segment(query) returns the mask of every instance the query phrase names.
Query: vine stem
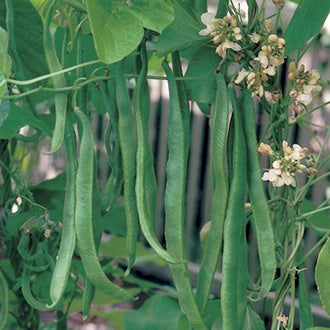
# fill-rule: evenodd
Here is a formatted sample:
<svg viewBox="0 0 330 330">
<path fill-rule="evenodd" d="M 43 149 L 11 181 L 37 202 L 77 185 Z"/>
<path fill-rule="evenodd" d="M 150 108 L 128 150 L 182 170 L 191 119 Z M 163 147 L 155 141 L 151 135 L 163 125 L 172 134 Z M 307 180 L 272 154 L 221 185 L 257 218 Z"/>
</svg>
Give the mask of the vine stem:
<svg viewBox="0 0 330 330">
<path fill-rule="evenodd" d="M 6 79 L 7 83 L 9 83 L 19 85 L 28 85 L 47 79 L 61 74 L 75 70 L 79 68 L 92 65 L 101 63 L 101 61 L 99 60 L 94 60 L 92 61 L 86 62 L 61 70 L 34 78 L 29 80 L 22 81 L 11 79 L 10 78 Z"/>
</svg>

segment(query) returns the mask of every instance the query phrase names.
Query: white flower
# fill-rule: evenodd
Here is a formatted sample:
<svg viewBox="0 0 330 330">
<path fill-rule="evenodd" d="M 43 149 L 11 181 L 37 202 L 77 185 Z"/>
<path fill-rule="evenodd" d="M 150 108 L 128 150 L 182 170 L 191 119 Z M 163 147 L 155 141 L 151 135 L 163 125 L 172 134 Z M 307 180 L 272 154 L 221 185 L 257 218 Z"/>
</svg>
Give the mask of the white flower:
<svg viewBox="0 0 330 330">
<path fill-rule="evenodd" d="M 312 95 L 310 93 L 306 94 L 307 93 L 303 93 L 299 95 L 298 95 L 296 99 L 301 103 L 307 106 L 308 105 L 311 103 L 312 99 Z"/>
<path fill-rule="evenodd" d="M 297 144 L 293 144 L 292 158 L 296 160 L 300 160 L 306 157 L 306 153 L 308 150 L 307 148 L 303 148 L 299 145 Z"/>
<path fill-rule="evenodd" d="M 224 42 L 219 45 L 216 49 L 216 53 L 223 58 L 227 55 L 226 54 L 227 49 L 232 49 L 235 51 L 239 51 L 241 50 L 241 46 L 238 44 L 231 41 L 227 39 Z"/>
<path fill-rule="evenodd" d="M 250 74 L 249 73 L 248 71 L 241 70 L 243 71 L 240 71 L 239 70 L 238 75 L 234 82 L 236 83 L 234 84 L 238 84 L 241 83 L 244 79 L 246 77 Z"/>
<path fill-rule="evenodd" d="M 268 66 L 268 67 L 263 70 L 263 74 L 264 73 L 270 76 L 275 76 L 276 74 L 276 70 L 275 66 L 271 65 Z"/>
<path fill-rule="evenodd" d="M 257 62 L 261 62 L 260 63 L 263 68 L 267 68 L 267 67 L 269 63 L 267 54 L 262 51 L 261 50 L 258 54 L 258 57 L 254 58 L 254 60 L 259 61 Z"/>
<path fill-rule="evenodd" d="M 261 36 L 255 32 L 252 32 L 254 33 L 248 35 L 251 41 L 256 44 L 259 43 L 260 39 L 261 41 Z"/>
<path fill-rule="evenodd" d="M 206 12 L 201 15 L 201 20 L 204 25 L 206 25 L 206 29 L 201 30 L 199 33 L 199 35 L 205 36 L 210 34 L 210 33 L 216 29 L 217 25 L 217 20 L 215 20 L 215 15 L 211 13 Z"/>
<path fill-rule="evenodd" d="M 291 173 L 284 172 L 283 174 L 282 172 L 281 179 L 283 180 L 284 184 L 288 186 L 291 185 L 295 187 L 296 183 L 294 177 L 289 174 Z"/>
<path fill-rule="evenodd" d="M 283 186 L 284 182 L 280 175 L 278 175 L 274 169 L 270 169 L 269 172 L 265 172 L 263 175 L 262 180 L 265 181 L 270 181 L 274 187 L 275 186 L 279 187 Z"/>
</svg>

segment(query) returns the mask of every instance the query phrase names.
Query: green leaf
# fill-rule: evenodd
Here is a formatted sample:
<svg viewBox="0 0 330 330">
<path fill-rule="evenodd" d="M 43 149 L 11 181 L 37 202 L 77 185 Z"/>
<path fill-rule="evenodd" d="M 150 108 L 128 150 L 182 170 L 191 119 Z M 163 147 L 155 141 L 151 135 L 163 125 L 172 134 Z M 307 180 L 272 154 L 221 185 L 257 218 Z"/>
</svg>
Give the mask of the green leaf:
<svg viewBox="0 0 330 330">
<path fill-rule="evenodd" d="M 142 23 L 145 28 L 161 33 L 174 19 L 174 9 L 171 0 L 165 0 L 161 1 L 157 0 L 134 0 L 129 8 L 130 13 L 136 16 Z"/>
<path fill-rule="evenodd" d="M 200 19 L 186 2 L 178 0 L 174 2 L 174 19 L 173 23 L 166 28 L 159 37 L 158 41 L 156 46 L 157 56 L 161 57 L 176 50 L 181 50 L 196 46 L 200 46 L 210 40 L 210 38 L 203 36 L 199 35 L 199 31 L 203 30 L 203 25 L 201 24 Z"/>
<path fill-rule="evenodd" d="M 326 243 L 325 243 L 320 252 L 317 260 L 315 273 L 315 277 L 318 291 L 322 305 L 325 311 L 330 315 L 330 299 L 329 301 L 330 293 L 330 283 L 329 279 L 330 269 L 330 241 L 329 237 Z"/>
<path fill-rule="evenodd" d="M 314 327 L 311 327 L 306 330 L 329 330 L 330 328 L 329 327 L 325 327 L 318 326 Z"/>
<path fill-rule="evenodd" d="M 26 108 L 21 108 L 17 106 L 12 102 L 10 102 L 10 108 L 8 116 L 1 127 L 0 134 L 0 139 L 10 139 L 15 136 L 18 130 L 22 127 L 27 125 L 39 129 L 45 133 L 49 136 L 52 136 L 51 130 L 49 128 L 43 121 L 34 116 L 30 110 Z"/>
<path fill-rule="evenodd" d="M 29 1 L 13 0 L 12 1 L 14 9 L 12 26 L 14 34 L 9 36 L 9 52 L 13 59 L 13 63 L 16 77 L 22 79 L 29 79 L 47 73 L 48 71 L 45 59 L 42 37 L 43 29 L 42 22 L 38 13 Z M 0 1 L 0 26 L 6 27 L 6 10 L 5 1 Z M 21 65 L 16 62 L 20 59 Z M 23 72 L 18 71 L 22 68 Z"/>
<path fill-rule="evenodd" d="M 120 60 L 134 50 L 140 42 L 143 36 L 144 31 L 141 22 L 137 17 L 126 10 L 126 6 L 118 7 L 118 10 L 112 11 L 111 2 L 99 0 L 87 0 L 86 2 L 89 19 L 94 40 L 97 54 L 101 61 L 105 63 L 112 63 Z"/>
<path fill-rule="evenodd" d="M 264 322 L 262 320 L 258 314 L 249 306 L 248 306 L 244 325 L 244 329 L 247 330 L 264 330 L 265 328 Z"/>
<path fill-rule="evenodd" d="M 127 259 L 126 238 L 120 237 L 111 237 L 109 241 L 105 242 L 106 241 L 101 241 L 99 252 L 101 254 L 110 256 L 117 259 Z M 146 248 L 145 246 L 138 242 L 137 244 L 136 257 L 136 264 L 140 262 L 151 261 L 156 263 L 161 266 L 165 265 L 165 262 L 159 257 L 150 249 Z"/>
<path fill-rule="evenodd" d="M 297 8 L 288 26 L 285 34 L 286 44 L 285 55 L 291 54 L 292 52 L 300 47 L 311 38 L 321 30 L 323 24 L 329 13 L 330 7 L 330 1 L 318 0 L 304 0 Z"/>
<path fill-rule="evenodd" d="M 125 329 L 128 330 L 170 330 L 177 329 L 179 320 L 181 313 L 179 305 L 176 301 L 166 296 L 162 295 L 154 295 L 147 300 L 139 309 L 127 312 L 124 318 Z"/>
<path fill-rule="evenodd" d="M 312 228 L 318 232 L 323 233 L 330 231 L 330 219 L 329 214 L 325 211 L 321 212 L 319 212 L 312 215 L 307 218 L 305 223 L 307 227 L 311 227 Z M 301 206 L 300 210 L 302 215 L 309 212 L 314 211 L 316 208 L 315 204 L 309 200 L 305 199 L 304 199 L 301 205 Z"/>
<path fill-rule="evenodd" d="M 195 102 L 208 104 L 214 101 L 216 89 L 215 76 L 216 75 L 215 71 L 218 65 L 220 60 L 219 56 L 215 53 L 214 49 L 207 47 L 201 47 L 199 51 L 195 54 L 188 66 L 185 78 L 202 78 L 198 80 L 187 80 L 185 81 L 188 94 L 190 99 Z"/>
<path fill-rule="evenodd" d="M 127 233 L 126 228 L 126 218 L 125 209 L 124 205 L 114 205 L 103 217 L 103 229 L 108 232 L 121 236 L 126 236 Z"/>
</svg>

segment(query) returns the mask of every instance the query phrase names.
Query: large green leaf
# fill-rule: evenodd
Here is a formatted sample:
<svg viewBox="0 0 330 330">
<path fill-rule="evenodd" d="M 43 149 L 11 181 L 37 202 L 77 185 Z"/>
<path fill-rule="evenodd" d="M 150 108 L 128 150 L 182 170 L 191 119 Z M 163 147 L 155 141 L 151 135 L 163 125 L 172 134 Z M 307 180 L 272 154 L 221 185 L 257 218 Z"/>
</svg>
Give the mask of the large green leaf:
<svg viewBox="0 0 330 330">
<path fill-rule="evenodd" d="M 319 295 L 322 305 L 326 312 L 330 315 L 330 283 L 329 279 L 330 269 L 330 240 L 329 237 L 326 243 L 325 243 L 320 252 L 317 261 L 315 273 L 315 277 Z"/>
<path fill-rule="evenodd" d="M 1 127 L 0 132 L 0 139 L 10 139 L 15 136 L 19 129 L 27 125 L 38 129 L 42 131 L 48 135 L 48 136 L 52 136 L 51 130 L 49 128 L 43 121 L 34 116 L 30 110 L 26 108 L 21 108 L 17 106 L 12 102 L 10 104 L 10 110 L 8 116 Z"/>
<path fill-rule="evenodd" d="M 101 61 L 105 63 L 113 63 L 120 60 L 132 52 L 139 45 L 144 33 L 144 27 L 160 32 L 173 20 L 173 9 L 169 0 L 163 1 L 159 1 L 135 0 L 129 5 L 114 2 L 98 0 L 87 0 L 86 2 L 88 15 L 92 32 L 94 39 L 97 54 Z"/>
<path fill-rule="evenodd" d="M 9 52 L 13 59 L 14 68 L 16 77 L 23 79 L 27 79 L 41 75 L 48 72 L 44 54 L 42 37 L 43 29 L 42 23 L 38 13 L 29 1 L 11 0 L 14 8 L 11 21 L 12 27 L 11 33 L 14 34 L 9 36 Z M 6 27 L 6 10 L 5 1 L 1 0 L 0 3 L 0 26 Z M 21 65 L 16 62 L 20 61 Z"/>
<path fill-rule="evenodd" d="M 164 29 L 173 21 L 174 17 L 174 11 L 172 3 L 170 0 L 161 0 L 163 1 L 155 0 L 133 0 L 131 6 L 129 6 L 129 11 L 134 15 L 142 22 L 144 27 L 146 28 L 160 33 Z"/>
<path fill-rule="evenodd" d="M 329 13 L 330 7 L 330 1 L 326 0 L 304 0 L 297 8 L 289 24 L 285 34 L 286 46 L 285 55 L 289 55 L 295 50 L 300 47 L 311 38 L 321 30 L 323 24 Z"/>
<path fill-rule="evenodd" d="M 209 47 L 201 47 L 199 51 L 194 55 L 189 64 L 185 76 L 187 78 L 193 79 L 196 78 L 200 78 L 202 79 L 190 80 L 186 80 L 186 85 L 189 97 L 193 101 L 200 103 L 204 103 L 208 104 L 213 102 L 215 97 L 216 88 L 215 77 L 215 70 L 218 65 L 220 60 L 219 56 L 215 53 L 214 49 Z"/>
<path fill-rule="evenodd" d="M 170 330 L 177 329 L 179 320 L 181 313 L 179 305 L 176 301 L 166 296 L 162 295 L 154 295 L 145 302 L 139 309 L 127 312 L 124 318 L 125 328 L 127 330 Z"/>
<path fill-rule="evenodd" d="M 176 50 L 181 50 L 200 45 L 206 43 L 209 38 L 204 36 L 199 35 L 199 31 L 203 29 L 204 26 L 201 23 L 199 18 L 187 3 L 182 1 L 174 1 L 174 19 L 173 23 L 166 28 L 159 37 L 156 48 L 157 54 L 160 57 L 172 52 Z"/>
<path fill-rule="evenodd" d="M 87 0 L 86 2 L 89 19 L 94 39 L 97 54 L 101 61 L 105 63 L 112 63 L 121 59 L 133 51 L 139 44 L 143 36 L 143 27 L 139 19 L 125 10 L 126 6 L 122 6 L 112 13 L 111 1 L 95 0 Z"/>
<path fill-rule="evenodd" d="M 323 233 L 330 231 L 330 221 L 329 212 L 325 211 L 321 212 L 319 212 L 307 217 L 307 219 L 305 223 L 307 227 L 311 227 L 312 228 L 318 232 Z M 304 199 L 301 205 L 301 206 L 300 210 L 302 214 L 308 213 L 316 210 L 316 207 L 314 203 L 309 200 L 305 199 Z"/>
</svg>

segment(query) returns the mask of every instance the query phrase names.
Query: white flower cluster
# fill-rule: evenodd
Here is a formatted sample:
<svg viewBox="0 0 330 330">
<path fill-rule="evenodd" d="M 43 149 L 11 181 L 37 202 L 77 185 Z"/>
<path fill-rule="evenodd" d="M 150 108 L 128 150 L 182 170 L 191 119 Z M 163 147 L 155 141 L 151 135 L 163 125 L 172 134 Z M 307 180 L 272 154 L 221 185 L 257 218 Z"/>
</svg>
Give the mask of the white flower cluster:
<svg viewBox="0 0 330 330">
<path fill-rule="evenodd" d="M 228 17 L 224 17 L 223 19 L 215 18 L 215 15 L 211 13 L 203 13 L 201 16 L 202 23 L 206 25 L 206 29 L 200 30 L 199 34 L 204 36 L 209 35 L 213 37 L 214 44 L 219 44 L 216 49 L 216 53 L 223 58 L 225 58 L 227 53 L 227 49 L 231 49 L 236 52 L 240 52 L 242 48 L 238 42 L 238 41 L 242 40 L 241 29 L 237 27 L 237 23 L 234 18 L 228 19 Z"/>
<path fill-rule="evenodd" d="M 261 143 L 257 150 L 263 155 L 267 155 L 271 156 L 275 159 L 272 164 L 272 168 L 268 171 L 263 174 L 262 180 L 271 182 L 274 187 L 280 187 L 284 185 L 296 187 L 296 182 L 295 177 L 297 173 L 307 172 L 310 174 L 318 172 L 313 166 L 308 168 L 300 162 L 307 157 L 308 148 L 303 148 L 297 144 L 293 144 L 292 148 L 288 146 L 287 141 L 283 141 L 282 145 L 282 149 L 283 153 L 274 152 L 271 147 L 267 144 Z"/>
<path fill-rule="evenodd" d="M 258 56 L 253 58 L 251 62 L 252 70 L 248 71 L 243 70 L 238 72 L 238 76 L 234 82 L 239 85 L 247 76 L 246 85 L 251 92 L 253 97 L 257 96 L 262 97 L 265 95 L 266 99 L 269 103 L 275 103 L 278 99 L 274 98 L 272 93 L 264 90 L 264 82 L 268 82 L 269 78 L 276 75 L 276 68 L 284 63 L 285 40 L 274 34 L 270 34 L 266 37 L 254 32 L 248 35 L 250 40 L 254 44 L 261 45 Z M 265 24 L 265 29 L 268 33 L 271 28 L 271 21 L 267 21 Z"/>
<path fill-rule="evenodd" d="M 288 76 L 290 81 L 289 94 L 291 98 L 292 102 L 290 107 L 291 113 L 289 120 L 290 123 L 294 123 L 296 114 L 300 113 L 312 102 L 313 94 L 321 90 L 321 85 L 319 85 L 320 74 L 317 70 L 305 71 L 305 66 L 302 64 L 298 70 L 295 64 L 295 62 L 291 62 L 289 66 L 289 72 Z"/>
</svg>

